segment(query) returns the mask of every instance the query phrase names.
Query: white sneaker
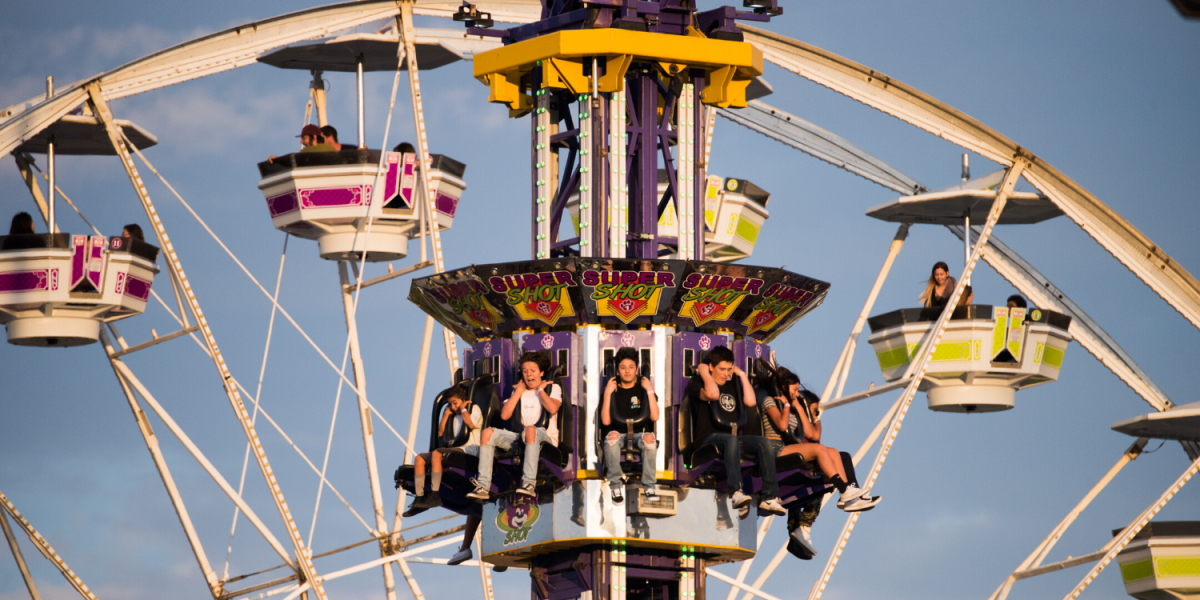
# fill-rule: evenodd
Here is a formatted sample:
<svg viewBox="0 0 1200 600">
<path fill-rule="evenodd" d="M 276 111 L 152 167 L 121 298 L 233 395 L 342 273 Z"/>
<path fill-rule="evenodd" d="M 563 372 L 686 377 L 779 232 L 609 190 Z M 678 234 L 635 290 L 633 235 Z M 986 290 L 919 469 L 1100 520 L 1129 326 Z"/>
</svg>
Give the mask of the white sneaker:
<svg viewBox="0 0 1200 600">
<path fill-rule="evenodd" d="M 739 520 L 744 520 L 749 517 L 750 512 L 750 508 L 749 504 L 737 509 L 739 514 Z"/>
<path fill-rule="evenodd" d="M 450 565 L 458 565 L 472 558 L 473 555 L 471 549 L 468 547 L 457 552 L 450 558 L 447 564 Z"/>
<path fill-rule="evenodd" d="M 740 490 L 736 491 L 731 496 L 734 507 L 740 509 L 749 505 L 752 500 L 750 496 L 747 495 Z"/>
<path fill-rule="evenodd" d="M 811 554 L 814 556 L 818 553 L 810 537 L 811 526 L 800 526 L 791 532 L 791 536 L 795 540 Z"/>
<path fill-rule="evenodd" d="M 759 503 L 759 508 L 768 513 L 781 516 L 787 514 L 787 510 L 782 506 L 777 498 L 773 498 Z"/>
<path fill-rule="evenodd" d="M 839 505 L 849 502 L 851 500 L 856 499 L 866 494 L 866 490 L 860 488 L 855 484 L 851 483 L 847 487 L 845 491 L 840 494 Z"/>
<path fill-rule="evenodd" d="M 537 495 L 534 483 L 528 482 L 530 483 L 523 483 L 516 491 L 517 494 L 519 494 L 531 497 L 536 497 Z"/>
<path fill-rule="evenodd" d="M 854 499 L 844 504 L 839 501 L 839 508 L 847 512 L 856 512 L 869 510 L 875 507 L 881 501 L 882 495 L 873 497 L 863 496 Z"/>
<path fill-rule="evenodd" d="M 658 499 L 657 490 L 656 486 L 650 486 L 644 489 L 644 495 L 646 499 L 650 501 L 654 501 Z"/>
</svg>

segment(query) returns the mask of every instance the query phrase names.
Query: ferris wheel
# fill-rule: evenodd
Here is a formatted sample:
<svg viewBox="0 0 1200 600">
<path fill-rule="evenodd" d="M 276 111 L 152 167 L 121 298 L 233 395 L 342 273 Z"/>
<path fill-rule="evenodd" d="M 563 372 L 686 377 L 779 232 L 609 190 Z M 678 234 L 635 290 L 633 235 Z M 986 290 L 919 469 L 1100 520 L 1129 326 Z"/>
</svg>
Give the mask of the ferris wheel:
<svg viewBox="0 0 1200 600">
<path fill-rule="evenodd" d="M 390 435 L 405 447 L 404 464 L 427 447 L 415 438 L 429 407 L 424 402 L 435 323 L 450 320 L 427 308 L 406 428 L 368 394 L 357 312 L 360 294 L 376 285 L 427 269 L 433 273 L 412 288 L 435 298 L 436 284 L 461 275 L 446 266 L 440 234 L 453 225 L 459 202 L 472 203 L 462 162 L 433 152 L 425 130 L 420 71 L 503 48 L 506 40 L 482 33 L 499 21 L 533 26 L 551 19 L 569 22 L 570 7 L 498 1 L 469 6 L 423 1 L 355 3 L 314 9 L 240 26 L 171 48 L 65 89 L 50 84 L 45 96 L 0 112 L 0 153 L 14 152 L 48 232 L 41 245 L 7 248 L 2 307 L 10 343 L 34 346 L 70 346 L 99 342 L 124 394 L 212 597 L 325 597 L 329 582 L 379 568 L 389 599 L 403 582 L 417 599 L 425 596 L 410 564 L 446 564 L 430 553 L 464 541 L 461 527 L 408 534 L 402 515 L 407 495 L 402 487 L 394 507 L 385 501 L 392 459 L 376 456 L 376 431 Z M 759 229 L 769 226 L 765 192 L 748 181 L 705 173 L 718 115 L 903 195 L 868 214 L 901 225 L 822 396 L 826 410 L 901 389 L 900 395 L 853 458 L 856 464 L 882 438 L 874 462 L 859 480 L 870 490 L 918 392 L 925 391 L 934 410 L 981 412 L 1011 408 L 1016 390 L 1056 379 L 1065 345 L 1074 339 L 1130 387 L 1156 411 L 1118 426 L 1138 439 L 1110 472 L 992 595 L 1001 599 L 1021 579 L 1077 565 L 1096 563 L 1067 597 L 1075 597 L 1117 556 L 1200 467 L 1195 408 L 1177 408 L 1099 324 L 1025 260 L 993 236 L 995 225 L 1029 223 L 1066 214 L 1194 326 L 1200 327 L 1200 285 L 1185 269 L 1082 187 L 1001 134 L 912 88 L 817 47 L 715 16 L 701 28 L 708 39 L 748 44 L 767 61 L 957 144 L 1006 168 L 998 172 L 936 192 L 835 135 L 753 97 L 769 89 L 748 66 L 730 66 L 721 93 L 689 95 L 700 119 L 695 129 L 675 126 L 677 144 L 694 144 L 700 181 L 692 184 L 681 166 L 649 192 L 664 199 L 650 239 L 645 224 L 610 217 L 608 229 L 589 211 L 583 155 L 564 160 L 551 151 L 550 116 L 534 125 L 535 171 L 563 162 L 562 186 L 533 181 L 563 202 L 535 203 L 530 244 L 533 260 L 640 257 L 621 240 L 652 241 L 657 258 L 726 264 L 750 258 Z M 261 188 L 275 229 L 288 233 L 288 242 L 336 263 L 347 334 L 342 358 L 323 350 L 278 299 L 284 257 L 274 291 L 248 269 L 223 240 L 220 225 L 206 222 L 143 153 L 157 138 L 113 113 L 109 105 L 119 98 L 258 63 L 310 73 L 305 124 L 326 125 L 325 72 L 355 72 L 359 104 L 356 142 L 335 154 L 294 153 L 260 163 Z M 372 515 L 356 512 L 359 501 L 327 478 L 333 435 L 331 426 L 323 463 L 290 437 L 258 401 L 261 393 L 230 370 L 190 282 L 142 177 L 156 176 L 265 298 L 271 303 L 271 323 L 285 319 L 339 379 L 355 395 Z M 191 337 L 214 368 L 247 444 L 240 484 L 216 466 L 159 399 L 170 391 L 149 389 L 124 357 L 186 344 Z M 1083 508 L 1153 438 L 1178 440 L 1192 462 L 1179 478 L 1105 547 L 1085 556 L 1047 565 L 1042 562 Z M 56 155 L 117 155 L 148 219 L 146 236 L 66 235 L 56 230 L 58 201 L 71 202 L 56 186 Z M 913 224 L 947 225 L 966 245 L 964 267 L 943 311 L 898 311 L 871 317 L 875 299 Z M 219 549 L 191 517 L 159 441 L 165 427 L 235 506 L 233 527 L 245 519 L 281 565 L 240 574 L 215 566 Z M 316 554 L 287 502 L 291 489 L 276 478 L 271 457 L 293 450 L 368 532 L 364 541 Z M 706 574 L 730 584 L 730 591 L 775 600 L 761 589 L 788 550 L 781 547 L 753 584 L 745 582 L 773 517 L 748 527 L 749 551 L 729 554 L 742 562 L 736 579 L 704 566 L 728 557 L 685 549 L 680 555 L 693 582 L 670 590 L 703 597 Z M 394 109 L 379 134 L 368 132 L 362 103 L 365 72 L 392 72 L 392 103 L 406 77 L 416 136 L 411 149 L 391 149 Z M 1013 284 L 1039 311 L 974 306 L 954 311 L 981 257 Z M 859 393 L 843 394 L 857 340 L 867 324 L 886 384 Z M 461 355 L 454 335 L 471 343 L 466 377 L 494 375 L 480 358 L 488 337 L 446 326 L 440 343 L 454 379 Z M 483 73 L 495 97 L 517 116 L 547 114 L 551 99 L 522 106 L 521 85 L 500 69 Z M 5 495 L 3 511 L 84 597 L 96 597 Z M 594 65 L 561 71 L 562 89 L 621 103 Z M 179 329 L 126 340 L 117 323 L 162 308 Z M 531 562 L 499 560 L 478 533 L 474 549 L 483 560 L 462 563 L 479 571 L 484 598 L 492 598 L 492 565 L 531 567 Z M 819 599 L 829 584 L 860 513 L 850 515 L 809 597 Z M 474 28 L 467 31 L 416 28 L 414 17 L 454 17 Z M 527 345 L 544 332 L 548 350 L 560 350 L 551 320 L 513 335 Z M 247 472 L 257 467 L 267 491 L 254 505 L 243 492 Z M 763 334 L 729 334 L 730 340 L 758 350 L 787 327 Z M 37 595 L 14 531 L 0 518 L 30 592 Z M 366 545 L 380 550 L 372 560 L 335 563 L 329 558 Z M 289 448 L 259 438 L 264 421 L 277 431 Z M 589 598 L 637 596 L 593 585 Z M 760 22 L 778 6 L 746 1 Z M 390 263 L 407 259 L 411 242 L 418 244 L 419 260 L 397 269 Z M 586 450 L 578 447 L 577 478 L 587 480 Z M 388 263 L 386 273 L 367 278 L 367 263 Z M 582 132 L 589 110 L 582 100 L 574 110 Z M 820 294 L 788 319 L 788 325 L 820 303 Z M 385 22 L 372 33 L 344 33 L 362 24 Z M 698 204 L 688 207 L 680 190 L 700 190 Z M 610 254 L 588 252 L 588 240 L 607 244 Z M 630 208 L 629 192 L 616 185 L 611 193 Z M 1153 585 L 1171 590 L 1172 580 L 1149 577 Z M 230 551 L 251 534 L 229 535 Z M 1021 177 L 1038 193 L 1015 191 Z M 176 301 L 164 291 L 162 268 Z M 42 170 L 32 154 L 46 154 Z M 672 388 L 658 380 L 660 397 Z M 607 57 L 605 70 L 621 62 Z"/>
</svg>

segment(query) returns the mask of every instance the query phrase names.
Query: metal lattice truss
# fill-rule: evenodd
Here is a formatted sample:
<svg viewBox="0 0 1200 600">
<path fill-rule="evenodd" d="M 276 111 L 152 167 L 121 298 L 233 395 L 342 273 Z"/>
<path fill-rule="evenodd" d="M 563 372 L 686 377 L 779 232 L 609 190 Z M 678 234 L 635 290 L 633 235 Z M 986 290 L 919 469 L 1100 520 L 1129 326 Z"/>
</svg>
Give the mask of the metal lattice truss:
<svg viewBox="0 0 1200 600">
<path fill-rule="evenodd" d="M 396 19 L 401 41 L 397 59 L 409 58 L 408 76 L 421 165 L 429 156 L 414 45 L 423 35 L 414 25 L 414 16 L 450 17 L 460 6 L 455 0 L 378 0 L 331 5 L 258 21 L 193 40 L 0 111 L 0 156 L 7 153 L 83 104 L 103 123 L 159 240 L 175 294 L 175 311 L 155 293 L 155 298 L 180 326 L 180 330 L 131 347 L 112 324 L 101 335 L 102 345 L 178 515 L 213 599 L 221 600 L 272 589 L 290 599 L 310 592 L 324 599 L 323 582 L 381 566 L 388 599 L 396 598 L 391 565 L 396 564 L 417 599 L 425 598 L 406 563 L 446 563 L 417 555 L 461 540 L 458 527 L 406 542 L 400 533 L 404 491 L 400 492 L 391 524 L 385 517 L 374 454 L 372 413 L 409 448 L 417 429 L 433 330 L 433 318 L 427 318 L 407 437 L 402 437 L 368 401 L 354 315 L 359 291 L 430 265 L 439 273 L 444 267 L 438 228 L 424 218 L 434 210 L 427 170 L 421 169 L 427 205 L 422 216 L 421 262 L 366 282 L 359 263 L 338 264 L 348 332 L 346 354 L 353 369 L 338 368 L 278 303 L 278 282 L 274 296 L 221 244 L 273 305 L 271 326 L 277 313 L 290 322 L 357 396 L 373 502 L 373 519 L 362 519 L 258 403 L 258 393 L 251 394 L 231 375 L 134 162 L 134 155 L 161 178 L 151 164 L 127 142 L 108 106 L 114 100 L 253 64 L 266 51 L 383 19 Z M 762 51 L 765 59 L 787 70 L 900 119 L 1009 168 L 988 220 L 982 228 L 949 228 L 958 237 L 968 236 L 973 249 L 961 282 L 965 282 L 979 259 L 987 262 L 1035 303 L 1071 316 L 1070 334 L 1157 411 L 1175 406 L 1112 337 L 1032 265 L 990 234 L 1018 177 L 1026 179 L 1193 325 L 1200 328 L 1200 282 L 1113 210 L 1044 161 L 988 127 L 929 96 L 856 63 L 807 44 L 745 25 L 746 39 Z M 212 361 L 248 441 L 247 462 L 253 454 L 288 536 L 282 541 L 241 497 L 246 471 L 236 489 L 211 463 L 121 358 L 185 335 L 192 338 Z M 143 406 L 149 407 L 210 476 L 281 559 L 289 575 L 238 590 L 228 585 L 254 575 L 218 575 L 201 544 Z M 332 492 L 336 494 L 371 534 L 364 543 L 378 543 L 381 558 L 332 573 L 318 573 L 312 560 L 350 547 L 315 557 L 297 527 L 255 429 L 260 415 L 270 422 Z M 836 135 L 757 100 L 741 111 L 719 110 L 724 117 L 903 195 L 926 191 L 920 183 Z M 824 391 L 830 408 L 899 388 L 905 389 L 853 458 L 856 464 L 882 435 L 883 442 L 863 487 L 870 489 L 895 438 L 936 343 L 925 345 L 906 376 L 895 383 L 857 394 L 842 396 L 856 341 L 909 228 L 902 224 Z M 1101 551 L 1052 565 L 1040 564 L 1071 522 L 1124 465 L 1136 458 L 1145 444 L 1144 438 L 1128 450 L 1110 472 L 992 596 L 1003 599 L 1016 580 L 1087 562 L 1099 563 L 1067 597 L 1075 598 L 1200 467 L 1196 446 L 1183 445 L 1194 463 L 1162 496 Z M 10 516 L 85 598 L 95 596 L 1 493 L 0 521 L 33 598 L 39 597 L 4 514 Z M 744 582 L 753 561 L 745 561 L 735 579 L 709 569 L 711 575 L 731 585 L 728 600 L 740 592 L 768 600 L 778 600 L 760 589 L 785 555 L 782 547 L 752 586 Z M 479 3 L 498 21 L 525 23 L 540 19 L 541 2 L 505 0 Z M 848 520 L 809 598 L 820 598 L 844 548 L 858 512 Z M 18 156 L 18 165 L 43 215 L 48 210 L 28 156 Z M 452 373 L 457 363 L 453 335 L 443 330 L 443 344 Z M 492 598 L 489 568 L 481 562 L 468 562 L 480 568 L 485 600 Z M 219 244 L 220 239 L 167 183 L 169 189 Z M 707 110 L 706 162 L 716 110 Z M 947 310 L 928 334 L 936 341 L 948 319 Z M 459 55 L 469 57 L 479 43 L 465 38 Z M 757 533 L 760 545 L 773 520 L 768 516 Z M 948 306 L 963 292 L 960 282 Z M 434 256 L 427 257 L 426 236 Z M 439 33 L 438 42 L 454 45 Z"/>
</svg>

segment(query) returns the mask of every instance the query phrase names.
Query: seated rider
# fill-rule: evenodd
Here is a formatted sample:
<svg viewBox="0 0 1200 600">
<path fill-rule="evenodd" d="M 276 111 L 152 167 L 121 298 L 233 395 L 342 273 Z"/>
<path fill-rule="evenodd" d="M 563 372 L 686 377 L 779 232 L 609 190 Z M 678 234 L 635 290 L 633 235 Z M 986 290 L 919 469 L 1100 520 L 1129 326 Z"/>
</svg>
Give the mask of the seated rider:
<svg viewBox="0 0 1200 600">
<path fill-rule="evenodd" d="M 449 407 L 443 413 L 438 426 L 438 438 L 443 437 L 449 424 L 454 439 L 458 437 L 465 427 L 470 433 L 465 443 L 460 446 L 433 449 L 431 452 L 417 455 L 414 465 L 415 500 L 403 514 L 404 518 L 414 516 L 439 505 L 439 492 L 443 470 L 442 463 L 444 455 L 453 452 L 459 452 L 478 457 L 480 448 L 480 429 L 482 425 L 483 417 L 481 409 L 469 400 L 470 383 L 460 382 L 447 392 Z M 427 496 L 424 493 L 426 463 L 432 463 L 432 473 L 430 489 L 433 493 Z"/>
<path fill-rule="evenodd" d="M 734 506 L 741 511 L 747 508 L 752 499 L 742 491 L 741 456 L 743 449 L 754 456 L 754 460 L 761 470 L 763 482 L 759 508 L 770 513 L 780 515 L 787 514 L 777 498 L 778 488 L 773 455 L 766 439 L 759 436 L 740 435 L 729 426 L 714 418 L 712 403 L 717 403 L 715 409 L 726 423 L 735 421 L 739 412 L 736 405 L 736 386 L 741 385 L 743 404 L 747 407 L 756 406 L 755 395 L 746 373 L 735 366 L 733 352 L 726 347 L 718 346 L 711 350 L 697 370 L 697 375 L 692 378 L 685 391 L 691 407 L 694 440 L 698 440 L 694 447 L 713 443 L 721 449 L 729 488 Z M 741 382 L 734 381 L 735 375 Z M 747 509 L 742 517 L 749 514 Z"/>
<path fill-rule="evenodd" d="M 45 240 L 39 237 L 35 237 L 34 222 L 30 214 L 26 212 L 18 212 L 11 221 L 9 236 L 21 236 L 6 238 L 2 249 L 7 250 L 14 250 L 46 247 Z"/>
<path fill-rule="evenodd" d="M 546 354 L 538 352 L 525 352 L 519 360 L 522 378 L 514 387 L 512 396 L 504 402 L 501 411 L 501 419 L 511 420 L 519 407 L 519 422 L 522 427 L 522 435 L 510 431 L 492 428 L 485 429 L 482 434 L 479 458 L 479 475 L 473 482 L 476 489 L 467 496 L 482 501 L 488 500 L 491 481 L 495 448 L 508 450 L 516 443 L 523 443 L 522 481 L 516 493 L 536 497 L 535 487 L 541 446 L 547 441 L 558 447 L 559 433 L 555 416 L 560 408 L 562 395 L 561 387 L 543 379 L 551 364 L 550 358 Z M 545 419 L 547 423 L 545 427 L 537 425 Z"/>
<path fill-rule="evenodd" d="M 801 454 L 807 461 L 816 462 L 821 471 L 840 492 L 838 507 L 848 512 L 856 512 L 872 508 L 881 500 L 881 496 L 872 497 L 867 495 L 848 474 L 839 450 L 821 444 L 822 427 L 819 404 L 820 400 L 813 392 L 803 388 L 798 377 L 785 367 L 777 371 L 778 387 L 785 396 L 766 400 L 763 405 L 771 404 L 766 410 L 774 427 L 784 426 L 799 443 L 786 445 L 780 451 L 780 456 L 795 453 Z M 810 536 L 811 522 L 794 530 L 792 536 L 815 555 Z"/>
<path fill-rule="evenodd" d="M 1006 304 L 1008 308 L 1027 308 L 1027 301 L 1022 295 L 1018 294 L 1014 294 L 1007 298 Z"/>
<path fill-rule="evenodd" d="M 920 296 L 919 300 L 925 308 L 934 308 L 941 309 L 945 307 L 958 281 L 949 274 L 948 266 L 945 262 L 939 261 L 934 265 L 925 289 Z M 967 287 L 961 297 L 959 305 L 970 305 L 973 301 L 973 292 Z"/>
<path fill-rule="evenodd" d="M 623 473 L 620 463 L 620 448 L 625 444 L 628 433 L 612 422 L 611 411 L 615 410 L 622 418 L 633 419 L 640 415 L 643 404 L 648 405 L 650 421 L 635 425 L 634 433 L 638 435 L 638 445 L 641 451 L 642 469 L 641 483 L 646 497 L 653 500 L 656 496 L 656 441 L 654 433 L 654 424 L 660 418 L 656 397 L 649 379 L 639 376 L 637 350 L 625 346 L 616 352 L 617 376 L 610 378 L 605 388 L 600 414 L 605 440 L 603 452 L 607 478 L 611 491 L 613 504 L 618 505 L 623 503 Z"/>
<path fill-rule="evenodd" d="M 122 237 L 126 238 L 135 239 L 140 242 L 145 242 L 144 234 L 139 224 L 131 223 L 124 226 L 122 232 Z"/>
</svg>

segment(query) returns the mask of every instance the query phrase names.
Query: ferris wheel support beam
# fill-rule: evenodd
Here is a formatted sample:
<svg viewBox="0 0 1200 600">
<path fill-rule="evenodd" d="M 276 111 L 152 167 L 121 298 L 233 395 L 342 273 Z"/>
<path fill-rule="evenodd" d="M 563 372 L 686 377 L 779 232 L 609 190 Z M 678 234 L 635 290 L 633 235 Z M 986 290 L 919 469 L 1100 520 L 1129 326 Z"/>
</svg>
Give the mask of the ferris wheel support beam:
<svg viewBox="0 0 1200 600">
<path fill-rule="evenodd" d="M 49 215 L 48 206 L 29 161 L 20 153 L 13 154 L 18 169 L 30 192 L 45 223 L 49 224 Z M 54 230 L 50 233 L 58 233 L 59 229 L 56 224 Z"/>
<path fill-rule="evenodd" d="M 422 189 L 425 200 L 425 214 L 433 257 L 435 273 L 441 273 L 445 271 L 440 232 L 437 220 L 436 194 L 430 178 L 428 140 L 423 112 L 423 104 L 419 78 L 419 71 L 415 46 L 416 35 L 414 26 L 413 11 L 416 0 L 396 0 L 401 13 L 397 18 L 405 55 L 413 109 L 414 125 L 416 137 Z M 458 366 L 456 347 L 454 336 L 449 329 L 443 328 L 444 345 L 451 379 Z"/>
<path fill-rule="evenodd" d="M 1105 546 L 1106 551 L 1097 564 L 1079 583 L 1072 591 L 1065 596 L 1063 600 L 1073 600 L 1081 594 L 1099 574 L 1128 544 L 1137 534 L 1174 496 L 1200 469 L 1200 458 L 1196 458 L 1176 481 L 1151 505 L 1144 511 Z"/>
<path fill-rule="evenodd" d="M 288 552 L 245 501 L 234 489 L 157 400 L 141 382 L 127 365 L 119 359 L 109 359 L 117 373 L 119 380 L 128 383 L 147 403 L 177 439 L 230 499 L 237 505 L 276 553 L 282 558 L 289 568 L 299 571 Z M 107 335 L 102 330 L 101 335 Z"/>
<path fill-rule="evenodd" d="M 921 343 L 917 356 L 903 376 L 908 382 L 898 402 L 899 409 L 889 424 L 883 441 L 868 475 L 861 486 L 865 490 L 870 490 L 877 479 L 891 447 L 895 441 L 906 414 L 929 365 L 947 324 L 965 289 L 965 281 L 969 278 L 982 255 L 983 248 L 991 234 L 1016 183 L 1029 163 L 1029 158 L 1019 153 L 1011 158 L 1012 163 L 999 186 L 997 194 L 979 238 L 974 245 L 970 257 L 943 311 Z M 815 583 L 809 596 L 809 600 L 819 600 L 823 593 L 843 551 L 860 513 L 855 511 L 847 520 L 821 575 Z"/>
<path fill-rule="evenodd" d="M 30 594 L 32 600 L 42 600 L 35 583 L 29 571 L 20 548 L 9 523 L 6 511 L 0 511 L 0 528 L 2 528 L 25 584 Z"/>
<path fill-rule="evenodd" d="M 0 492 L 0 506 L 26 534 L 35 546 L 60 572 L 77 592 L 87 600 L 97 600 L 97 598 L 83 581 L 73 571 L 33 526 L 16 508 L 6 495 Z"/>
<path fill-rule="evenodd" d="M 387 521 L 384 512 L 375 448 L 372 419 L 366 399 L 365 370 L 360 349 L 355 311 L 355 300 L 352 294 L 352 287 L 346 261 L 338 261 L 338 267 L 340 282 L 339 289 L 344 308 L 352 368 L 356 387 L 355 391 L 358 402 L 358 410 L 364 446 L 373 509 L 381 556 L 387 556 L 391 550 L 391 543 Z M 384 565 L 382 569 L 387 600 L 396 600 L 394 575 L 389 566 Z"/>
<path fill-rule="evenodd" d="M 124 379 L 118 366 L 118 355 L 107 332 L 101 329 L 100 341 L 119 384 L 129 404 L 139 431 L 143 438 L 161 478 L 212 596 L 219 600 L 224 593 L 223 587 L 212 567 L 203 547 L 185 504 L 163 455 L 158 439 L 148 419 L 139 404 L 128 382 Z"/>
<path fill-rule="evenodd" d="M 839 382 L 837 388 L 836 396 L 840 396 L 844 387 L 857 342 L 871 310 L 897 256 L 902 248 L 907 237 L 910 224 L 904 222 L 899 227 L 889 247 L 888 253 L 864 305 L 857 318 L 841 354 L 821 395 L 821 399 L 831 399 L 830 395 L 833 391 L 835 382 Z"/>
<path fill-rule="evenodd" d="M 1196 327 L 1200 329 L 1200 282 L 1135 227 L 1077 183 L 991 128 L 932 97 L 864 66 L 829 52 L 777 34 L 741 24 L 747 40 L 762 51 L 765 59 L 803 77 L 902 120 L 1003 165 L 1012 165 L 1015 156 L 1025 156 L 1029 164 L 1024 173 L 1025 178 L 1052 201 L 1079 226 Z"/>
<path fill-rule="evenodd" d="M 1030 577 L 1040 573 L 1028 573 L 1032 570 L 1038 569 L 1050 551 L 1078 516 L 1127 464 L 1139 457 L 1148 442 L 1148 438 L 1139 438 L 1121 457 L 1117 462 L 1035 549 L 990 597 L 989 600 L 1005 600 L 1016 580 Z M 1099 556 L 1091 559 L 1096 560 Z"/>
<path fill-rule="evenodd" d="M 318 600 L 325 600 L 326 595 L 311 559 L 311 553 L 305 545 L 257 435 L 256 431 L 209 325 L 186 277 L 179 259 L 152 202 L 123 139 L 123 133 L 115 123 L 99 82 L 93 81 L 86 85 L 87 94 L 94 114 L 104 125 L 113 146 L 124 167 L 159 242 L 171 276 L 177 280 L 184 294 L 188 308 L 193 315 L 221 379 L 223 388 L 251 446 L 254 455 L 295 551 L 296 563 L 306 581 L 311 584 Z"/>
</svg>

